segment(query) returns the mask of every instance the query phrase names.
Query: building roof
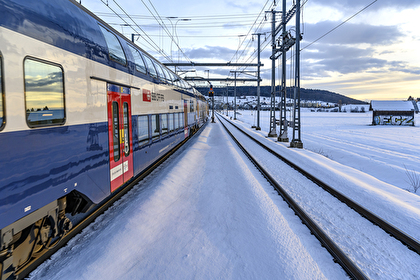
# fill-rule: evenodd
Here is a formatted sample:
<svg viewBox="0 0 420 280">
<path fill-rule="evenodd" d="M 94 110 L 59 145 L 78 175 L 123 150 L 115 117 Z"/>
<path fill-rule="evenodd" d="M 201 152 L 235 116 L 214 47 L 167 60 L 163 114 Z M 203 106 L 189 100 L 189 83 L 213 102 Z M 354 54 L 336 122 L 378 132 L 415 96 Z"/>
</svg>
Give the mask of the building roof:
<svg viewBox="0 0 420 280">
<path fill-rule="evenodd" d="M 370 106 L 369 110 L 378 111 L 414 111 L 415 109 L 412 101 L 378 101 L 372 100 L 370 104 Z"/>
</svg>

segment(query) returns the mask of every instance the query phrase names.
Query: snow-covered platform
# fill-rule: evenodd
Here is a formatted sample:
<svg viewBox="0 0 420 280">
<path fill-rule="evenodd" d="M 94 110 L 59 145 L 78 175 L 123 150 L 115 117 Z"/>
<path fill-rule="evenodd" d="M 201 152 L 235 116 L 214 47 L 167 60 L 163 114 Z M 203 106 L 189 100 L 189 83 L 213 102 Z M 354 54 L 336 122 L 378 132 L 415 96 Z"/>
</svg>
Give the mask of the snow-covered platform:
<svg viewBox="0 0 420 280">
<path fill-rule="evenodd" d="M 347 279 L 347 275 L 328 253 L 294 214 L 255 168 L 241 153 L 224 130 L 220 122 L 207 124 L 204 130 L 179 151 L 176 156 L 130 192 L 121 200 L 32 274 L 30 279 L 239 279 Z"/>
</svg>

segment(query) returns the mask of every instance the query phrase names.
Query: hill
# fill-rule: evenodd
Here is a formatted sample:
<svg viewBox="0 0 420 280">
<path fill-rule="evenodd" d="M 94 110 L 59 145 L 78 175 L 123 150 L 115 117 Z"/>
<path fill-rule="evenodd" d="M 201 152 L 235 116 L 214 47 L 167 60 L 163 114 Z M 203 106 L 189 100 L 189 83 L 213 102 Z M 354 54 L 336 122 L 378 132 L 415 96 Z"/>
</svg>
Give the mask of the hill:
<svg viewBox="0 0 420 280">
<path fill-rule="evenodd" d="M 366 104 L 368 103 L 359 100 L 347 97 L 343 95 L 325 90 L 315 89 L 309 89 L 301 88 L 301 100 L 312 101 L 322 101 L 332 103 L 336 103 L 349 104 Z M 236 91 L 237 97 L 244 96 L 257 96 L 257 86 L 237 86 Z M 271 91 L 271 86 L 261 86 L 260 91 L 262 97 L 270 97 Z M 213 88 L 215 96 L 221 96 L 226 94 L 226 88 Z M 196 87 L 197 90 L 201 92 L 204 96 L 208 96 L 209 87 Z M 293 98 L 293 88 L 287 88 L 287 98 Z M 233 96 L 233 87 L 229 87 L 229 96 Z M 276 96 L 279 96 L 278 92 L 278 88 L 276 88 Z"/>
</svg>

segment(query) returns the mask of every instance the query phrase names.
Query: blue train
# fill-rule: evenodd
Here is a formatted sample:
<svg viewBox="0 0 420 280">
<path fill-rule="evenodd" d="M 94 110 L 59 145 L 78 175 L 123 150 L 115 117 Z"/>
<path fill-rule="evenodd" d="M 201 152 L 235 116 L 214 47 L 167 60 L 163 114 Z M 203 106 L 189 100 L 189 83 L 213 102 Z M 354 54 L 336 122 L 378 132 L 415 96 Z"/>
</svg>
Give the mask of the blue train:
<svg viewBox="0 0 420 280">
<path fill-rule="evenodd" d="M 110 197 L 138 174 L 201 126 L 208 119 L 208 107 L 205 98 L 177 75 L 76 2 L 72 0 L 39 0 L 35 1 L 19 0 L 0 0 L 0 228 L 0 279 L 6 279 L 51 241 L 70 229 L 72 216 L 85 212 Z"/>
</svg>

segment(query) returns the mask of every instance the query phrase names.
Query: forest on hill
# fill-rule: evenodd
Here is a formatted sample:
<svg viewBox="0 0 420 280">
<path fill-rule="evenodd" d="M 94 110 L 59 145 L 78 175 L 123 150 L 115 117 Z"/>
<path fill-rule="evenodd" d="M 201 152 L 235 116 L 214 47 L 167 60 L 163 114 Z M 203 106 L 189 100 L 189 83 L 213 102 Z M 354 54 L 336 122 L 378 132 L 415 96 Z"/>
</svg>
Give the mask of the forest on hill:
<svg viewBox="0 0 420 280">
<path fill-rule="evenodd" d="M 309 89 L 301 88 L 301 100 L 312 101 L 322 101 L 331 103 L 352 104 L 367 104 L 367 103 L 356 99 L 350 98 L 340 94 L 325 90 L 315 89 Z M 245 96 L 257 96 L 257 86 L 236 86 L 236 97 Z M 271 86 L 260 86 L 260 95 L 263 97 L 270 97 L 271 91 Z M 213 88 L 215 96 L 219 96 L 226 95 L 226 87 L 222 88 Z M 208 96 L 209 87 L 196 87 L 197 90 L 205 96 Z M 286 97 L 289 98 L 293 98 L 293 88 L 288 87 Z M 234 88 L 229 86 L 229 96 L 234 96 Z M 280 88 L 276 87 L 276 96 L 279 96 L 279 89 Z"/>
</svg>

